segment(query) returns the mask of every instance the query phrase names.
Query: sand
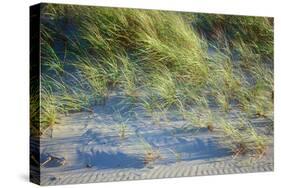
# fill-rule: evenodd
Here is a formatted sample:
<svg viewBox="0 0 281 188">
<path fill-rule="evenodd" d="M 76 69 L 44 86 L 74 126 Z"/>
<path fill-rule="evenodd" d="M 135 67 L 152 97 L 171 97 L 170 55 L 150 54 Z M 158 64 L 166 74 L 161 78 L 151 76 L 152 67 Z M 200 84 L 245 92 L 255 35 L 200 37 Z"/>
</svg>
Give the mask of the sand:
<svg viewBox="0 0 281 188">
<path fill-rule="evenodd" d="M 261 172 L 272 171 L 274 166 L 273 159 L 273 133 L 269 133 L 265 127 L 266 120 L 257 118 L 252 120 L 258 132 L 267 136 L 270 144 L 265 156 L 258 158 L 252 158 L 247 155 L 242 155 L 234 158 L 232 153 L 229 148 L 222 144 L 223 134 L 218 128 L 211 132 L 206 128 L 201 128 L 195 127 L 170 112 L 167 119 L 163 118 L 156 123 L 145 113 L 143 109 L 136 109 L 133 114 L 121 113 L 122 121 L 116 115 L 116 110 L 112 109 L 117 107 L 121 100 L 118 94 L 114 94 L 105 105 L 95 105 L 93 113 L 86 112 L 72 113 L 66 116 L 61 116 L 60 123 L 55 126 L 51 138 L 49 130 L 43 135 L 40 142 L 41 158 L 41 185 L 47 185 L 68 184 L 111 181 L 132 180 L 189 176 L 213 175 L 238 173 Z M 235 119 L 237 111 L 232 111 L 227 118 Z M 122 130 L 122 122 L 127 125 Z M 125 113 L 127 106 L 123 104 Z"/>
</svg>

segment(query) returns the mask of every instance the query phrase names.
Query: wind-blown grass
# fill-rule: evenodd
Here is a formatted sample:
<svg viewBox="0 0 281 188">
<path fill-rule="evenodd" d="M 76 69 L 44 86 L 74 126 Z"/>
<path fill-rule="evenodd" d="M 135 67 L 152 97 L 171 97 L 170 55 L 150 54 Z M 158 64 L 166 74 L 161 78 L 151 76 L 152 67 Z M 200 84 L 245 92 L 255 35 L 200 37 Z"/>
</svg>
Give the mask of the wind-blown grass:
<svg viewBox="0 0 281 188">
<path fill-rule="evenodd" d="M 210 131 L 215 131 L 217 127 L 215 121 L 217 114 L 212 110 L 218 110 L 228 114 L 233 108 L 238 108 L 247 114 L 247 119 L 256 116 L 273 119 L 273 95 L 274 91 L 273 74 L 273 21 L 269 18 L 194 14 L 152 10 L 137 10 L 131 9 L 60 5 L 50 4 L 43 7 L 41 30 L 42 38 L 41 42 L 42 56 L 41 94 L 40 99 L 31 99 L 35 101 L 41 100 L 41 116 L 42 130 L 55 126 L 59 121 L 59 115 L 79 111 L 90 110 L 96 105 L 106 104 L 111 92 L 120 91 L 123 100 L 120 104 L 120 112 L 130 106 L 129 111 L 139 107 L 143 108 L 151 117 L 155 124 L 159 124 L 159 119 L 165 116 L 169 110 L 176 110 L 186 121 L 190 121 L 198 127 L 206 127 Z M 260 143 L 264 143 L 257 133 L 247 124 L 248 135 L 252 134 L 250 143 L 234 125 L 222 119 L 220 126 L 231 139 L 247 143 L 245 147 L 258 150 Z M 120 121 L 120 138 L 125 136 L 125 126 Z M 34 108 L 34 114 L 38 113 L 38 108 Z"/>
<path fill-rule="evenodd" d="M 207 37 L 211 41 L 219 45 L 221 42 L 225 42 L 220 38 L 227 37 L 229 44 L 235 51 L 241 43 L 241 41 L 250 49 L 256 54 L 258 54 L 262 57 L 272 59 L 273 57 L 273 19 L 264 17 L 240 16 L 222 15 L 202 14 L 198 14 L 196 21 L 194 23 L 195 27 Z M 239 50 L 243 53 L 244 49 Z"/>
<path fill-rule="evenodd" d="M 260 157 L 265 154 L 267 147 L 267 141 L 265 137 L 258 135 L 252 124 L 248 121 L 241 117 L 240 117 L 238 122 L 233 122 L 220 118 L 219 125 L 222 126 L 224 134 L 226 138 L 223 144 L 225 144 L 232 149 L 234 158 L 235 157 L 239 156 L 238 155 L 250 153 L 254 158 Z"/>
</svg>

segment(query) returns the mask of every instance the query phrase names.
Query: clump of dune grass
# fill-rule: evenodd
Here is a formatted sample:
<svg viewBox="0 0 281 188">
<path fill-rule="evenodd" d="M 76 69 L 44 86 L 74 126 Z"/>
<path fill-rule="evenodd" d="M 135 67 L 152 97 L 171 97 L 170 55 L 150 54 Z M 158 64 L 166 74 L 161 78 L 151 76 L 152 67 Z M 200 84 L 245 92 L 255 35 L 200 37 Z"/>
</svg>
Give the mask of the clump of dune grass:
<svg viewBox="0 0 281 188">
<path fill-rule="evenodd" d="M 79 73 L 84 81 L 84 85 L 85 83 L 91 92 L 92 91 L 93 96 L 94 100 L 98 103 L 104 103 L 107 96 L 108 95 L 107 80 L 104 73 L 103 72 L 103 68 L 97 63 L 91 61 L 90 59 L 86 58 L 80 58 L 78 59 L 79 63 L 76 63 L 75 66 L 79 71 Z"/>
<path fill-rule="evenodd" d="M 138 72 L 136 71 L 139 71 L 137 65 L 130 60 L 129 57 L 124 56 L 123 58 L 122 56 L 117 58 L 120 60 L 121 66 L 120 68 L 121 76 L 120 86 L 123 90 L 125 96 L 130 99 L 130 102 L 136 102 L 136 101 L 140 94 L 139 92 L 138 85 Z"/>
<path fill-rule="evenodd" d="M 46 90 L 42 89 L 44 90 L 41 90 L 41 104 L 40 109 L 41 107 L 40 121 L 41 125 L 40 129 L 42 134 L 44 134 L 45 130 L 49 128 L 51 128 L 51 132 L 54 126 L 56 122 L 57 123 L 58 114 L 57 110 L 55 97 Z M 52 136 L 52 131 L 51 133 L 51 138 Z"/>
<path fill-rule="evenodd" d="M 153 151 L 147 151 L 144 157 L 144 164 L 148 164 L 160 158 L 160 156 L 159 152 L 155 151 L 157 152 Z"/>
<path fill-rule="evenodd" d="M 201 14 L 197 14 L 197 18 L 194 23 L 195 27 L 202 33 L 212 42 L 218 45 L 221 43 L 221 37 L 227 37 L 229 44 L 234 51 L 238 47 L 235 43 L 243 41 L 244 44 L 249 48 L 256 54 L 260 54 L 264 58 L 273 59 L 273 19 L 265 17 L 241 16 L 223 15 Z"/>
<path fill-rule="evenodd" d="M 42 85 L 41 85 L 40 112 L 41 133 L 43 133 L 45 129 L 52 128 L 56 125 L 55 124 L 59 123 L 59 115 L 65 114 L 66 116 L 70 112 L 74 112 L 84 110 L 88 110 L 88 100 L 87 96 L 83 96 L 83 93 L 76 93 L 70 89 L 66 88 L 68 84 L 63 84 L 52 79 L 48 77 L 44 77 L 41 81 Z"/>
<path fill-rule="evenodd" d="M 168 107 L 176 103 L 177 99 L 177 95 L 176 90 L 175 81 L 169 71 L 166 67 L 159 67 L 159 72 L 152 73 L 150 77 L 151 87 L 150 85 L 152 95 L 153 95 L 157 98 L 162 102 L 164 106 Z"/>
<path fill-rule="evenodd" d="M 114 110 L 113 118 L 115 122 L 116 120 L 118 128 L 119 129 L 118 134 L 121 139 L 125 139 L 128 128 L 127 123 L 129 120 L 129 118 L 128 118 L 124 120 L 124 118 L 121 114 L 119 110 Z"/>
<path fill-rule="evenodd" d="M 127 125 L 125 124 L 120 124 L 119 127 L 119 135 L 121 139 L 124 139 L 126 135 Z"/>
<path fill-rule="evenodd" d="M 155 113 L 156 109 L 157 110 L 156 106 L 157 108 L 157 103 L 155 98 L 154 97 L 150 97 L 144 96 L 146 97 L 142 97 L 140 100 L 139 106 L 141 106 L 149 116 L 153 117 Z"/>
<path fill-rule="evenodd" d="M 145 165 L 146 164 L 147 165 L 152 163 L 158 159 L 162 158 L 161 157 L 159 151 L 154 149 L 153 148 L 149 143 L 144 141 L 145 140 L 141 140 L 143 147 L 144 147 L 145 153 L 143 157 L 143 161 Z"/>
<path fill-rule="evenodd" d="M 233 157 L 235 158 L 241 155 L 249 154 L 255 157 L 260 157 L 264 155 L 266 151 L 267 147 L 267 141 L 265 137 L 261 135 L 258 134 L 253 127 L 253 125 L 247 120 L 241 117 L 235 122 L 231 122 L 231 121 L 220 118 L 219 123 L 219 124 L 223 131 L 224 136 L 225 134 L 225 140 L 224 138 L 223 144 L 227 145 L 231 149 L 233 153 Z"/>
<path fill-rule="evenodd" d="M 193 127 L 197 128 L 197 131 L 202 128 L 206 128 L 209 132 L 213 132 L 215 130 L 216 126 L 216 122 L 217 114 L 214 112 L 208 107 L 196 107 L 198 108 L 193 108 L 185 111 L 184 118 L 187 122 L 190 122 L 193 126 Z"/>
<path fill-rule="evenodd" d="M 204 60 L 205 56 L 204 47 L 204 43 L 199 37 L 193 30 L 192 28 L 185 24 L 183 20 L 179 15 L 172 13 L 168 12 L 164 13 L 159 12 L 155 12 L 156 16 L 151 18 L 151 22 L 155 28 L 150 32 L 149 28 L 144 28 L 145 32 L 139 33 L 139 38 L 138 40 L 142 46 L 139 54 L 144 60 L 149 61 L 150 66 L 155 67 L 162 65 L 166 66 L 173 75 L 176 76 L 177 80 L 187 81 L 191 84 L 195 85 L 200 84 L 206 79 L 208 72 L 208 66 Z"/>
<path fill-rule="evenodd" d="M 239 90 L 233 93 L 233 97 L 237 100 L 241 109 L 245 112 L 250 116 L 255 116 L 255 115 L 263 117 L 269 117 L 269 118 L 273 116 L 274 89 L 273 72 L 273 68 L 271 63 L 264 63 L 259 59 L 255 59 L 245 63 L 247 63 L 246 68 L 244 61 L 246 60 L 241 60 L 239 71 L 237 71 L 236 75 L 240 75 L 239 82 Z"/>
</svg>

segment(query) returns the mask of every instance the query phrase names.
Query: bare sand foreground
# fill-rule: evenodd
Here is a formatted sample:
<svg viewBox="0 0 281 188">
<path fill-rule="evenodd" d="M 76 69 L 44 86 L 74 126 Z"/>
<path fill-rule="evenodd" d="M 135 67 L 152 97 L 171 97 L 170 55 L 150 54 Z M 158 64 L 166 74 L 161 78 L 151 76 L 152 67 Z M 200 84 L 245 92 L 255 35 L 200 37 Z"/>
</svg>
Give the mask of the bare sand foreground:
<svg viewBox="0 0 281 188">
<path fill-rule="evenodd" d="M 66 116 L 61 117 L 61 123 L 55 126 L 53 130 L 52 136 L 50 136 L 50 132 L 46 132 L 41 139 L 40 143 L 41 151 L 41 185 L 48 185 L 99 182 L 129 180 L 191 176 L 210 175 L 272 171 L 274 166 L 273 159 L 273 133 L 269 131 L 263 126 L 266 122 L 262 119 L 255 119 L 251 120 L 254 124 L 258 132 L 267 136 L 270 143 L 265 156 L 258 158 L 254 158 L 248 155 L 241 155 L 234 157 L 229 148 L 222 144 L 223 140 L 222 133 L 216 126 L 214 131 L 210 132 L 205 128 L 196 128 L 182 120 L 171 113 L 166 119 L 160 119 L 157 124 L 140 109 L 137 110 L 134 116 L 128 115 L 132 118 L 126 119 L 126 127 L 114 115 L 113 105 L 119 102 L 118 96 L 114 96 L 103 106 L 96 106 L 93 113 L 84 112 L 82 113 L 72 113 Z M 228 118 L 232 118 L 235 122 L 235 116 L 238 112 L 234 111 L 230 113 Z M 122 114 L 123 118 L 127 114 Z"/>
</svg>

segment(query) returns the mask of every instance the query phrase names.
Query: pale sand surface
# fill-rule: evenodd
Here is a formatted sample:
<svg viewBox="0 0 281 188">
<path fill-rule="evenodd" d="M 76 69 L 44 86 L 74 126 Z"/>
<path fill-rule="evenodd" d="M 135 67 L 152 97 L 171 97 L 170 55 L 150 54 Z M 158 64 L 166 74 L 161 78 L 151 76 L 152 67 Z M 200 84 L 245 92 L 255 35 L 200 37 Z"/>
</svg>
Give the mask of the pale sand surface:
<svg viewBox="0 0 281 188">
<path fill-rule="evenodd" d="M 136 116 L 125 114 L 121 114 L 126 120 L 125 138 L 120 138 L 120 124 L 114 115 L 113 107 L 119 102 L 118 97 L 114 96 L 103 106 L 94 106 L 94 113 L 83 112 L 79 113 L 72 113 L 67 116 L 62 116 L 59 124 L 54 127 L 52 139 L 48 131 L 42 137 L 40 142 L 41 154 L 41 185 L 47 185 L 68 184 L 81 183 L 144 179 L 189 176 L 210 175 L 273 171 L 273 133 L 270 133 L 264 126 L 268 121 L 261 119 L 254 119 L 252 120 L 258 132 L 267 136 L 269 140 L 270 144 L 265 156 L 259 159 L 254 159 L 246 155 L 233 158 L 231 151 L 223 145 L 222 134 L 218 127 L 212 133 L 205 128 L 196 128 L 171 113 L 167 119 L 161 119 L 159 123 L 155 123 L 146 115 L 142 109 L 136 109 Z M 146 164 L 145 160 L 146 153 L 151 149 L 156 152 L 158 157 L 153 161 Z M 235 119 L 237 112 L 232 111 L 227 118 Z M 151 148 L 146 145 L 149 144 Z"/>
</svg>

